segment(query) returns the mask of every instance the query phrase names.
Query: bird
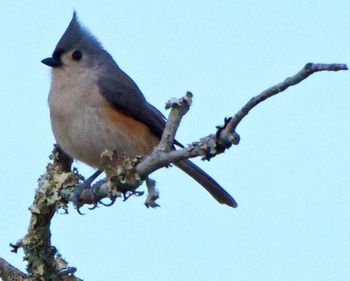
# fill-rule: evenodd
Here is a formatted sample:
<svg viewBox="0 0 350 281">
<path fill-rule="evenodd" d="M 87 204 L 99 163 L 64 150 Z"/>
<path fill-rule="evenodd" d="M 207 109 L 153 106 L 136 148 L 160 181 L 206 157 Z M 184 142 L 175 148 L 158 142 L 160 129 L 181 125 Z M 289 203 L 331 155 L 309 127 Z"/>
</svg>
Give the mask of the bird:
<svg viewBox="0 0 350 281">
<path fill-rule="evenodd" d="M 79 20 L 75 11 L 67 28 L 58 42 L 51 56 L 40 61 L 51 68 L 51 83 L 48 98 L 51 126 L 56 143 L 70 157 L 98 170 L 91 178 L 94 178 L 103 171 L 100 154 L 105 150 L 114 151 L 119 155 L 124 155 L 131 158 L 137 156 L 150 154 L 159 142 L 166 124 L 166 118 L 158 109 L 148 102 L 138 86 L 119 66 L 98 40 Z M 208 191 L 218 202 L 236 208 L 237 204 L 234 198 L 210 176 L 190 160 L 181 160 L 173 164 L 194 179 Z M 176 140 L 174 144 L 181 145 Z"/>
</svg>

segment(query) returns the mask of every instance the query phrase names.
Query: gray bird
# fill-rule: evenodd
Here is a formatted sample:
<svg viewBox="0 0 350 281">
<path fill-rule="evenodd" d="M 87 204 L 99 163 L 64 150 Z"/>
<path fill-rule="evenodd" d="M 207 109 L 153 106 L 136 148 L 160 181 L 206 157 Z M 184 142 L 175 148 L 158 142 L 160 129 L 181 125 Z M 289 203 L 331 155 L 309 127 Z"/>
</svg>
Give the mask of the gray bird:
<svg viewBox="0 0 350 281">
<path fill-rule="evenodd" d="M 41 61 L 52 68 L 51 87 L 49 94 L 49 102 L 51 125 L 56 142 L 66 154 L 75 159 L 101 170 L 100 157 L 101 153 L 107 149 L 129 157 L 150 154 L 159 141 L 166 124 L 164 116 L 153 106 L 147 102 L 144 96 L 136 84 L 115 62 L 110 54 L 104 49 L 97 39 L 80 24 L 75 13 L 68 27 L 59 41 L 51 57 Z M 234 207 L 238 207 L 236 201 L 213 179 L 200 168 L 187 159 L 173 164 L 199 182 L 218 202 Z"/>
</svg>

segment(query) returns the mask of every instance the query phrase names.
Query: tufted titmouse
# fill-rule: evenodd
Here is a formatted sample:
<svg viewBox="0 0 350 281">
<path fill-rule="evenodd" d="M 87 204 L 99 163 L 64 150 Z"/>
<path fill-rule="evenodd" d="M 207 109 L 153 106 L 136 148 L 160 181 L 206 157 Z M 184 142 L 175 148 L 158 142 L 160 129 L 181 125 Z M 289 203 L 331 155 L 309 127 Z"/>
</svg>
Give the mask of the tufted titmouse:
<svg viewBox="0 0 350 281">
<path fill-rule="evenodd" d="M 158 143 L 165 126 L 165 118 L 155 107 L 148 103 L 138 87 L 132 79 L 120 69 L 111 56 L 102 46 L 95 37 L 88 32 L 79 22 L 75 12 L 67 29 L 58 43 L 51 57 L 41 61 L 52 68 L 51 88 L 49 94 L 49 103 L 51 123 L 54 136 L 59 146 L 71 157 L 100 170 L 100 154 L 107 149 L 129 157 L 149 154 Z M 238 206 L 235 200 L 213 179 L 197 166 L 188 160 L 173 163 L 197 181 L 219 202 L 234 207 Z"/>
</svg>

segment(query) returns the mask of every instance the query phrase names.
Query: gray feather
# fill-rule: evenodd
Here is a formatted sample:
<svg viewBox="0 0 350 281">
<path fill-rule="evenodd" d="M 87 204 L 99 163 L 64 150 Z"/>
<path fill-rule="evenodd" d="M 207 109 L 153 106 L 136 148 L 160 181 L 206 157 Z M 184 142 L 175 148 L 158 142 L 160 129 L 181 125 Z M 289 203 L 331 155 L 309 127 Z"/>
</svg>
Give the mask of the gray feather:
<svg viewBox="0 0 350 281">
<path fill-rule="evenodd" d="M 69 25 L 56 46 L 55 51 L 66 52 L 75 49 L 83 49 L 88 52 L 91 52 L 95 50 L 99 50 L 103 49 L 102 45 L 85 27 L 81 25 L 78 19 L 76 12 L 74 12 L 73 17 Z"/>
<path fill-rule="evenodd" d="M 160 111 L 159 111 L 153 106 L 147 102 L 140 90 L 133 80 L 119 68 L 114 67 L 113 69 L 105 68 L 105 70 L 98 82 L 101 94 L 120 111 L 147 125 L 155 135 L 160 138 L 165 127 L 165 118 Z"/>
</svg>

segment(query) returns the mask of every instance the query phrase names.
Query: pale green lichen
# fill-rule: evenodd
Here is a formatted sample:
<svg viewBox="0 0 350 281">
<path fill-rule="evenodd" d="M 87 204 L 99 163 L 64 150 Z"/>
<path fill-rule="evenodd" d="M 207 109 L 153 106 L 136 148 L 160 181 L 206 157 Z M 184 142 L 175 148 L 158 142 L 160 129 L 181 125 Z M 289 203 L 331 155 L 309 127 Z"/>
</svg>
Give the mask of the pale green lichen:
<svg viewBox="0 0 350 281">
<path fill-rule="evenodd" d="M 27 270 L 31 277 L 35 278 L 38 280 L 61 280 L 61 274 L 60 270 L 61 266 L 57 262 L 57 249 L 51 245 L 50 221 L 58 206 L 65 203 L 60 194 L 62 189 L 72 186 L 76 186 L 79 182 L 79 177 L 77 173 L 63 173 L 58 165 L 48 164 L 46 169 L 46 173 L 41 176 L 38 180 L 38 187 L 36 191 L 35 198 L 30 210 L 32 214 L 28 231 L 28 234 L 24 237 L 22 241 L 25 254 L 25 259 L 28 263 Z"/>
</svg>

